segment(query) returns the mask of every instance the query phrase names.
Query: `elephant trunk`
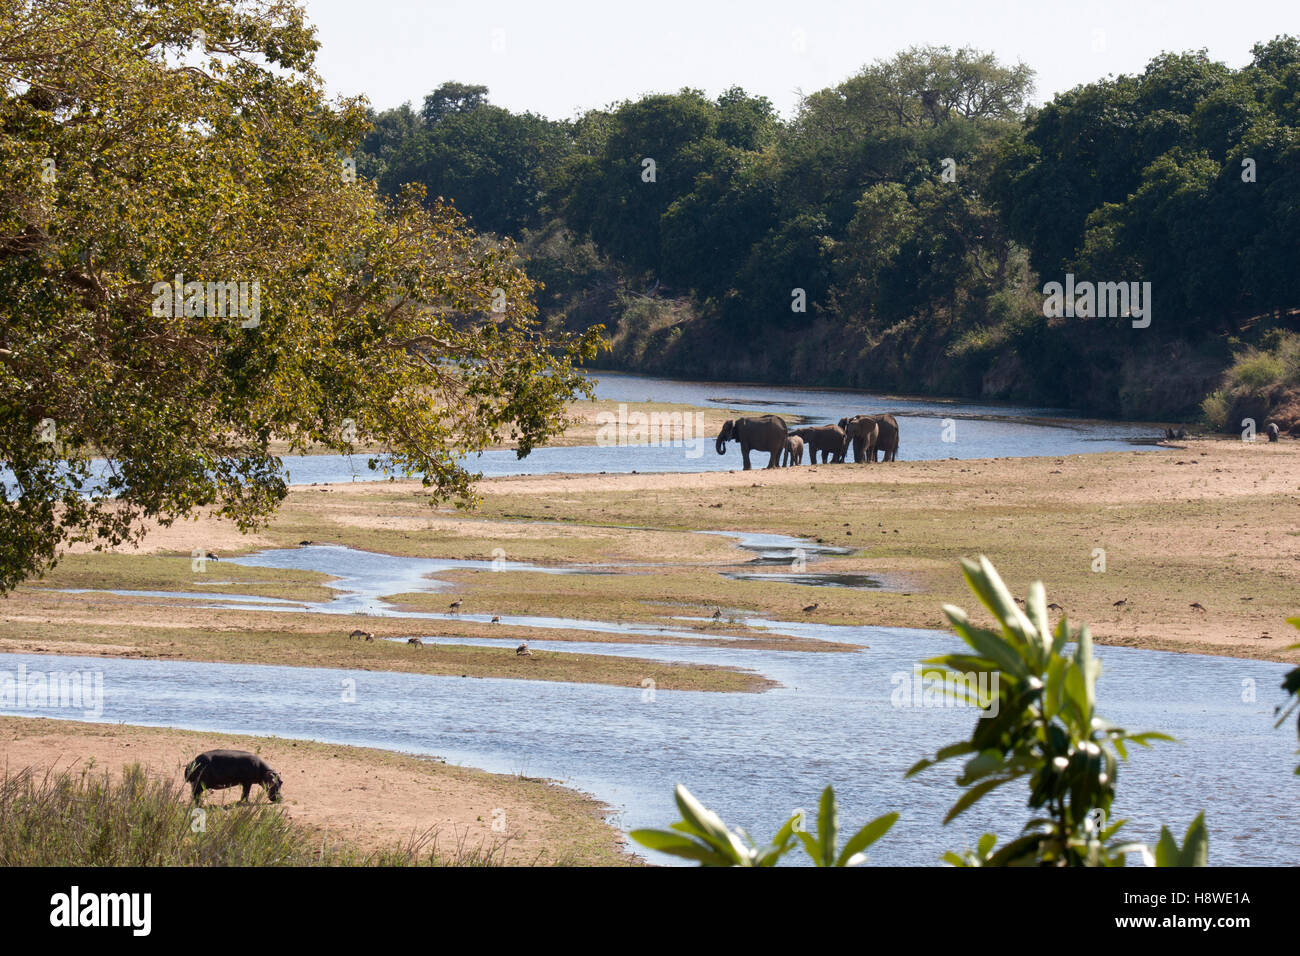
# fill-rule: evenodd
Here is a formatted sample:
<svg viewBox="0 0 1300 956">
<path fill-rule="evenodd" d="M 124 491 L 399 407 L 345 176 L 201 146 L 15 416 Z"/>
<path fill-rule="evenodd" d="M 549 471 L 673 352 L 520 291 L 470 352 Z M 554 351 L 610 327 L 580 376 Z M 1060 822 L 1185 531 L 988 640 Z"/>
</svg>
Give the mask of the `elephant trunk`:
<svg viewBox="0 0 1300 956">
<path fill-rule="evenodd" d="M 736 424 L 734 420 L 727 420 L 723 425 L 717 437 L 716 444 L 716 450 L 719 455 L 725 454 L 727 440 L 734 438 L 738 438 Z"/>
</svg>

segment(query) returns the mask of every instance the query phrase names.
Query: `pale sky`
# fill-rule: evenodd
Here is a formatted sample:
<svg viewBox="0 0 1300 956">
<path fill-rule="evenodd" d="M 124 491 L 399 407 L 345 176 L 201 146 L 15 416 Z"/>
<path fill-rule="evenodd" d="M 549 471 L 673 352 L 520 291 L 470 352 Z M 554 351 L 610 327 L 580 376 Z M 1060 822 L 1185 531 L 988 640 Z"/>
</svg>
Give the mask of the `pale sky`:
<svg viewBox="0 0 1300 956">
<path fill-rule="evenodd" d="M 911 45 L 968 45 L 993 52 L 1004 62 L 1023 61 L 1036 70 L 1038 103 L 1063 90 L 1112 74 L 1139 72 L 1159 52 L 1207 48 L 1211 56 L 1237 68 L 1248 61 L 1251 44 L 1285 33 L 1300 34 L 1300 11 L 1293 0 L 1150 2 L 995 0 L 902 0 L 857 3 L 820 0 L 721 2 L 694 0 L 304 0 L 323 45 L 316 63 L 332 94 L 366 94 L 375 108 L 386 109 L 408 100 L 418 106 L 425 94 L 446 80 L 487 85 L 492 102 L 515 111 L 528 110 L 558 119 L 648 92 L 670 92 L 689 85 L 714 95 L 735 84 L 770 98 L 784 116 L 791 115 L 799 94 L 836 84 L 877 58 L 887 58 Z"/>
</svg>

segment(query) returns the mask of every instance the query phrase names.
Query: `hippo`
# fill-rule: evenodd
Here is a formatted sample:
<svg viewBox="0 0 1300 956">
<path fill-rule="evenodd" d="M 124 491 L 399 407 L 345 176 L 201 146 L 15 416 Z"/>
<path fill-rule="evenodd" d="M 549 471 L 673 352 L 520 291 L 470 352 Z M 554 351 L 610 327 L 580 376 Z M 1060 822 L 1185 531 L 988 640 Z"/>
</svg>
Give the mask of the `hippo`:
<svg viewBox="0 0 1300 956">
<path fill-rule="evenodd" d="M 256 754 L 243 751 L 218 749 L 202 753 L 192 760 L 186 769 L 185 781 L 191 784 L 194 802 L 200 802 L 203 790 L 216 790 L 239 786 L 243 788 L 241 802 L 247 802 L 252 784 L 260 784 L 272 802 L 279 802 L 282 783 L 281 776 Z"/>
</svg>

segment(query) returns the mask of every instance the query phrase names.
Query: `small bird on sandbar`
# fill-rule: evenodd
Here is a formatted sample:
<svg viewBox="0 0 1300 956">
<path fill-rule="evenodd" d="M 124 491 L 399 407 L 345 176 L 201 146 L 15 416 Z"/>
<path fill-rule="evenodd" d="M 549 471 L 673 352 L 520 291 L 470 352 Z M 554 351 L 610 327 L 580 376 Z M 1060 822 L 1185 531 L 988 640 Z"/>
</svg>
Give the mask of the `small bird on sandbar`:
<svg viewBox="0 0 1300 956">
<path fill-rule="evenodd" d="M 524 656 L 531 656 L 532 653 L 525 642 L 520 644 L 516 649 L 516 655 L 521 657 Z"/>
<path fill-rule="evenodd" d="M 815 603 L 810 605 L 803 608 L 803 612 L 810 613 L 818 609 L 820 603 Z"/>
<path fill-rule="evenodd" d="M 722 613 L 720 608 L 714 611 L 712 618 L 716 620 L 722 618 Z"/>
<path fill-rule="evenodd" d="M 461 599 L 457 599 L 449 604 L 449 608 L 454 611 L 460 608 L 463 602 Z"/>
<path fill-rule="evenodd" d="M 1206 612 L 1206 608 L 1198 602 L 1194 602 L 1190 604 L 1191 608 L 1202 612 Z"/>
<path fill-rule="evenodd" d="M 1117 608 L 1121 608 L 1127 606 L 1127 599 L 1120 599 L 1118 602 L 1114 602 L 1113 606 Z"/>
<path fill-rule="evenodd" d="M 500 623 L 500 617 L 495 615 L 492 618 L 490 623 Z"/>
<path fill-rule="evenodd" d="M 1062 610 L 1061 606 L 1053 602 L 1047 605 L 1048 610 L 1055 610 L 1059 611 Z"/>
</svg>

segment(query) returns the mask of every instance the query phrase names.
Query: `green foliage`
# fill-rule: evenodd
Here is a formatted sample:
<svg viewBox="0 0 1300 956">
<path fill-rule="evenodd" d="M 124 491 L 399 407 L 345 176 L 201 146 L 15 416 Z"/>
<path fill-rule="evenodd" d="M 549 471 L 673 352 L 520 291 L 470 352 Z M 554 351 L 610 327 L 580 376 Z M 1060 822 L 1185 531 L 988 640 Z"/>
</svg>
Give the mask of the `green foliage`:
<svg viewBox="0 0 1300 956">
<path fill-rule="evenodd" d="M 698 862 L 702 866 L 771 867 L 797 846 L 801 846 L 816 867 L 854 867 L 866 862 L 866 850 L 886 833 L 898 819 L 898 813 L 886 814 L 873 820 L 860 829 L 840 849 L 839 844 L 838 804 L 832 787 L 828 786 L 820 797 L 816 833 L 811 835 L 804 829 L 802 814 L 796 814 L 786 821 L 768 844 L 760 846 L 743 830 L 730 830 L 717 814 L 703 806 L 683 785 L 677 784 L 674 797 L 682 817 L 667 830 L 639 829 L 629 834 L 635 841 L 651 849 Z"/>
<path fill-rule="evenodd" d="M 0 593 L 49 566 L 67 539 L 113 545 L 139 536 L 147 518 L 166 523 L 206 507 L 248 529 L 266 519 L 286 492 L 279 461 L 268 450 L 274 439 L 344 452 L 363 442 L 393 449 L 392 466 L 421 474 L 440 496 L 472 497 L 472 479 L 460 457 L 513 437 L 521 455 L 562 428 L 567 400 L 589 388 L 576 367 L 600 348 L 599 329 L 572 336 L 544 336 L 534 316 L 531 281 L 515 264 L 512 244 L 476 236 L 454 211 L 409 191 L 388 202 L 345 164 L 368 126 L 360 101 L 328 102 L 312 65 L 316 41 L 299 8 L 277 2 L 90 0 L 78 5 L 8 3 L 0 22 L 0 314 L 0 462 L 12 475 L 0 490 Z M 204 284 L 244 282 L 249 312 L 257 283 L 257 316 L 227 314 Z M 200 290 L 173 307 L 168 286 L 179 273 Z M 107 476 L 95 479 L 94 458 L 112 460 Z"/>
<path fill-rule="evenodd" d="M 1222 430 L 1227 428 L 1231 407 L 1226 389 L 1217 389 L 1206 396 L 1201 403 L 1201 409 L 1206 422 L 1215 428 Z"/>
<path fill-rule="evenodd" d="M 1279 356 L 1253 351 L 1250 353 L 1239 357 L 1230 371 L 1231 375 L 1241 384 L 1247 387 L 1256 389 L 1276 383 L 1283 378 L 1287 370 Z"/>
<path fill-rule="evenodd" d="M 996 789 L 1020 779 L 1031 788 L 1027 806 L 1045 815 L 1030 819 L 1020 837 L 996 852 L 977 853 L 985 865 L 1123 865 L 1125 855 L 1141 847 L 1113 841 L 1124 820 L 1107 823 L 1117 781 L 1118 759 L 1127 757 L 1127 746 L 1171 739 L 1155 732 L 1131 733 L 1106 721 L 1096 713 L 1096 681 L 1100 671 L 1086 624 L 1073 633 L 1064 615 L 1054 629 L 1049 624 L 1045 591 L 1040 581 L 1032 584 L 1022 611 L 990 562 L 981 556 L 979 563 L 963 559 L 962 568 L 967 584 L 996 620 L 997 630 L 978 627 L 960 607 L 944 606 L 945 615 L 972 652 L 944 655 L 925 663 L 942 665 L 957 673 L 995 675 L 998 696 L 993 716 L 981 716 L 969 740 L 942 748 L 935 757 L 921 760 L 908 771 L 909 777 L 943 761 L 966 758 L 956 783 L 966 790 L 944 817 L 947 824 Z M 1074 654 L 1065 652 L 1069 642 L 1077 642 Z"/>
<path fill-rule="evenodd" d="M 494 115 L 482 89 L 446 83 L 428 123 L 408 107 L 377 116 L 362 165 L 390 195 L 408 180 L 453 200 L 477 227 L 511 235 L 561 229 L 592 246 L 614 275 L 572 274 L 544 307 L 571 327 L 575 317 L 615 315 L 612 286 L 677 299 L 683 334 L 648 351 L 614 356 L 619 364 L 696 376 L 741 376 L 1003 398 L 1148 419 L 1190 415 L 1227 355 L 1227 336 L 1295 322 L 1300 286 L 1292 250 L 1300 247 L 1300 112 L 1300 39 L 1282 37 L 1254 46 L 1250 64 L 1234 70 L 1200 52 L 1161 54 L 1142 71 L 1077 87 L 1030 111 L 1033 71 L 968 48 L 914 47 L 802 99 L 795 117 L 782 123 L 766 100 L 734 87 L 712 101 L 696 90 L 643 96 L 558 125 L 527 116 Z M 1023 313 L 1042 308 L 1041 285 L 1068 272 L 1093 281 L 1150 281 L 1157 324 L 1151 332 L 1134 331 L 1123 317 L 1032 326 Z M 1231 418 L 1238 396 L 1227 395 L 1205 408 L 1212 420 Z M 1168 362 L 1172 340 L 1199 358 L 1193 363 Z M 805 290 L 806 312 L 791 311 L 793 289 Z M 656 160 L 655 182 L 641 179 L 647 157 Z"/>
<path fill-rule="evenodd" d="M 1145 865 L 1161 867 L 1208 867 L 1208 835 L 1201 812 L 1188 826 L 1181 849 L 1167 827 L 1162 827 L 1160 837 L 1154 851 L 1141 844 L 1126 845 L 1122 851 L 1140 856 Z M 956 867 L 982 867 L 1029 865 L 1038 862 L 1026 856 L 1024 837 L 998 850 L 996 835 L 987 832 L 978 841 L 976 847 L 961 854 L 946 852 L 943 856 L 944 861 Z M 1116 848 L 1101 847 L 1088 865 L 1123 865 L 1123 856 L 1116 853 Z M 1119 828 L 1119 824 L 1098 832 L 1098 845 L 1110 839 Z"/>
<path fill-rule="evenodd" d="M 972 688 L 965 680 L 944 682 L 951 692 L 985 708 L 969 740 L 942 747 L 934 757 L 917 761 L 907 777 L 951 759 L 966 758 L 956 784 L 965 790 L 943 820 L 946 825 L 996 789 L 1020 779 L 1030 785 L 1028 807 L 1043 814 L 1028 821 L 1019 837 L 999 848 L 995 834 L 984 834 L 972 851 L 943 854 L 943 860 L 955 866 L 1123 866 L 1131 853 L 1156 866 L 1207 866 L 1208 838 L 1202 813 L 1188 827 L 1181 848 L 1165 826 L 1153 853 L 1145 844 L 1121 842 L 1116 836 L 1127 821 L 1108 819 L 1115 793 L 1119 759 L 1127 759 L 1127 746 L 1172 739 L 1157 732 L 1131 733 L 1104 720 L 1096 712 L 1096 682 L 1100 672 L 1086 624 L 1073 632 L 1064 616 L 1053 629 L 1049 624 L 1045 589 L 1040 581 L 1031 585 L 1023 611 L 986 557 L 962 561 L 965 582 L 997 622 L 997 631 L 972 624 L 964 610 L 947 604 L 945 614 L 970 651 L 944 655 L 924 663 L 946 667 L 952 676 L 988 675 L 997 700 L 971 700 Z M 898 814 L 886 814 L 863 827 L 841 851 L 837 851 L 837 806 L 830 786 L 822 795 L 815 836 L 801 831 L 797 814 L 785 823 L 770 843 L 759 847 L 744 830 L 732 831 L 679 784 L 675 796 L 682 818 L 668 830 L 636 830 L 630 835 L 642 845 L 712 866 L 771 866 L 798 841 L 818 865 L 853 865 L 866 859 L 859 854 L 897 822 Z M 1299 669 L 1288 677 L 1288 690 L 1300 694 Z"/>
<path fill-rule="evenodd" d="M 451 200 L 477 230 L 517 237 L 523 229 L 543 225 L 542 198 L 572 146 L 565 125 L 530 113 L 516 114 L 487 102 L 487 88 L 448 82 L 426 97 L 423 111 L 417 118 L 406 105 L 373 118 L 375 128 L 362 143 L 364 153 L 376 159 L 359 167 L 374 178 L 383 194 L 396 197 L 407 184 L 420 184 L 429 197 Z"/>
<path fill-rule="evenodd" d="M 675 94 L 656 94 L 618 105 L 605 119 L 600 144 L 591 152 L 577 152 L 559 172 L 555 189 L 556 205 L 565 221 L 578 233 L 591 236 L 604 253 L 621 262 L 634 274 L 660 274 L 662 267 L 661 220 L 674 202 L 691 192 L 697 178 L 735 149 L 720 137 L 722 110 L 696 90 L 684 90 Z M 739 108 L 736 91 L 728 91 L 729 111 L 734 115 Z"/>
<path fill-rule="evenodd" d="M 258 802 L 194 809 L 187 786 L 148 775 L 138 765 L 130 765 L 119 775 L 66 771 L 37 775 L 30 770 L 6 771 L 0 778 L 0 866 L 145 866 L 500 865 L 504 846 L 458 847 L 453 854 L 438 854 L 433 832 L 367 855 L 346 845 L 330 845 L 321 835 L 293 822 L 279 806 Z"/>
<path fill-rule="evenodd" d="M 1237 71 L 1209 59 L 1204 51 L 1156 56 L 1141 75 L 1112 77 L 1059 95 L 1027 121 L 1023 143 L 1003 149 L 992 195 L 1002 206 L 1010 232 L 1030 249 L 1035 269 L 1054 279 L 1069 271 L 1099 281 L 1151 281 L 1169 335 L 1194 336 L 1222 329 L 1233 332 L 1243 318 L 1300 305 L 1300 280 L 1282 261 L 1300 236 L 1296 171 L 1300 162 L 1300 134 L 1293 92 L 1300 83 L 1300 42 L 1292 36 L 1254 46 L 1252 62 Z"/>
<path fill-rule="evenodd" d="M 421 117 L 425 124 L 431 126 L 458 113 L 468 113 L 486 106 L 488 90 L 486 86 L 448 82 L 441 85 L 424 99 Z"/>
<path fill-rule="evenodd" d="M 1204 813 L 1199 813 L 1189 826 L 1184 837 L 1184 845 L 1180 848 L 1167 827 L 1162 827 L 1160 837 L 1154 850 L 1154 864 L 1159 867 L 1208 867 L 1208 835 L 1204 822 Z"/>
<path fill-rule="evenodd" d="M 1202 402 L 1202 411 L 1207 421 L 1216 428 L 1236 432 L 1243 417 L 1254 417 L 1261 425 L 1272 416 L 1274 405 L 1286 399 L 1285 390 L 1300 386 L 1300 334 L 1281 329 L 1272 329 L 1262 337 L 1259 345 L 1245 348 L 1235 355 L 1232 363 L 1223 375 L 1222 384 Z"/>
</svg>

